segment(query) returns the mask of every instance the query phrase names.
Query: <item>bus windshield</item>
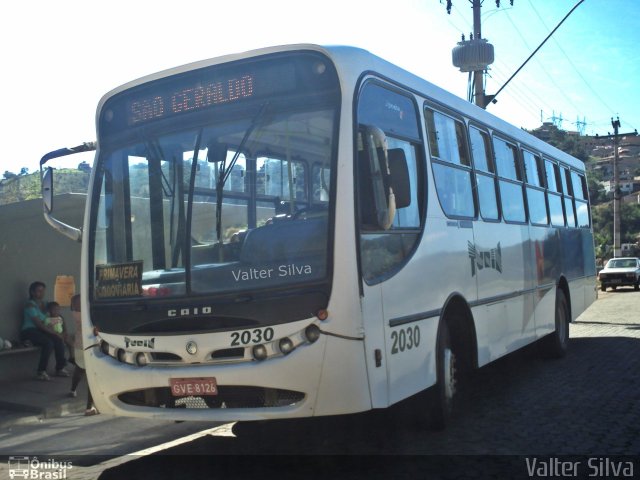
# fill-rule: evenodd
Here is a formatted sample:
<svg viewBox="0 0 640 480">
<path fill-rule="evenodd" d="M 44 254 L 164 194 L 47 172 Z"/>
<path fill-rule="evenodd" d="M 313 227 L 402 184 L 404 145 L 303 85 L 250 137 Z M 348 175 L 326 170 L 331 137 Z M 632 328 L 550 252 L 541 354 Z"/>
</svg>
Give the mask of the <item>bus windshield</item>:
<svg viewBox="0 0 640 480">
<path fill-rule="evenodd" d="M 94 300 L 101 301 L 203 294 L 233 294 L 256 290 L 280 288 L 325 281 L 328 274 L 329 216 L 335 149 L 334 141 L 337 117 L 337 101 L 320 101 L 310 92 L 307 96 L 298 94 L 283 101 L 255 101 L 227 115 L 223 105 L 211 108 L 206 116 L 200 112 L 180 116 L 180 122 L 164 121 L 133 128 L 135 135 L 121 135 L 101 149 L 97 163 L 92 213 L 90 253 Z"/>
</svg>

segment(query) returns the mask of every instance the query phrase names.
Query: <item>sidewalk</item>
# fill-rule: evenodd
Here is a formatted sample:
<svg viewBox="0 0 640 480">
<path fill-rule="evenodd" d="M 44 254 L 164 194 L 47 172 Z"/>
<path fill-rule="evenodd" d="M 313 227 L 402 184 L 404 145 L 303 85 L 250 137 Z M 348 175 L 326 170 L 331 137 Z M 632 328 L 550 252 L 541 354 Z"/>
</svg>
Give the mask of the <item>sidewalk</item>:
<svg viewBox="0 0 640 480">
<path fill-rule="evenodd" d="M 60 417 L 65 415 L 81 413 L 85 411 L 87 396 L 87 386 L 86 379 L 82 379 L 78 387 L 76 398 L 69 397 L 71 378 L 57 377 L 52 376 L 50 381 L 36 380 L 35 375 L 31 378 L 26 378 L 21 380 L 5 381 L 0 382 L 0 428 L 20 423 L 36 422 L 44 418 Z"/>
</svg>

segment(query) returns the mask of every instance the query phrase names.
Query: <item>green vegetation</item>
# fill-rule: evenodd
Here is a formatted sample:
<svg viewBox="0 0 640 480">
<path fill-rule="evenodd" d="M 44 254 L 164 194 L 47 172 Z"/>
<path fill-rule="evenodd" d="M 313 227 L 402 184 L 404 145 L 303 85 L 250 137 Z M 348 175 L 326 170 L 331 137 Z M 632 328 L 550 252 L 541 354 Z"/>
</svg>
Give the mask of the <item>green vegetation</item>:
<svg viewBox="0 0 640 480">
<path fill-rule="evenodd" d="M 5 172 L 4 178 L 0 184 L 0 205 L 8 204 L 32 199 L 41 198 L 41 193 L 40 176 L 39 172 L 28 174 L 14 175 L 9 172 Z M 74 169 L 61 169 L 55 171 L 55 194 L 68 193 L 87 193 L 90 172 Z"/>
<path fill-rule="evenodd" d="M 606 203 L 592 206 L 592 210 L 594 237 L 594 241 L 596 249 L 596 256 L 599 258 L 607 258 L 613 256 L 612 248 L 613 242 L 613 202 Z M 635 243 L 637 238 L 640 233 L 640 205 L 636 204 L 621 204 L 620 229 L 620 233 L 621 243 Z"/>
</svg>

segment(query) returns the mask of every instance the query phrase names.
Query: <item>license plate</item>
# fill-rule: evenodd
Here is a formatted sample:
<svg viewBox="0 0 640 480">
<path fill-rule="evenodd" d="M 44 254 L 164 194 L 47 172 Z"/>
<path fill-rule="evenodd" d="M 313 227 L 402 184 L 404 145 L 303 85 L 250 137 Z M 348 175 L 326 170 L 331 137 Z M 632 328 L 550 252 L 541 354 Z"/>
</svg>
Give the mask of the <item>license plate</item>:
<svg viewBox="0 0 640 480">
<path fill-rule="evenodd" d="M 620 279 L 612 279 L 611 278 L 610 283 L 620 283 L 623 281 Z"/>
<path fill-rule="evenodd" d="M 206 378 L 170 378 L 170 386 L 172 395 L 177 397 L 192 396 L 214 396 L 218 394 L 217 383 L 215 377 L 210 377 Z"/>
</svg>

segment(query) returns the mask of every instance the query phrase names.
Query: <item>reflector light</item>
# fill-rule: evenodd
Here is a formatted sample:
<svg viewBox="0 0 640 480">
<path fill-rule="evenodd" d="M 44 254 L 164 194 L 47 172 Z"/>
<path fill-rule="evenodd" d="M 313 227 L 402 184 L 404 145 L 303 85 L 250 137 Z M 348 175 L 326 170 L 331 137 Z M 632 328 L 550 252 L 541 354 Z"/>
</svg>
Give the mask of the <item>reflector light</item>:
<svg viewBox="0 0 640 480">
<path fill-rule="evenodd" d="M 140 366 L 145 366 L 149 363 L 145 354 L 141 352 L 140 352 L 136 354 L 135 360 L 137 365 Z"/>
<path fill-rule="evenodd" d="M 126 360 L 126 351 L 120 348 L 116 350 L 116 356 L 119 361 L 124 363 Z"/>
<path fill-rule="evenodd" d="M 317 325 L 313 324 L 308 326 L 305 330 L 305 336 L 307 339 L 309 343 L 313 343 L 318 340 L 319 337 L 321 332 L 319 327 Z"/>
<path fill-rule="evenodd" d="M 326 320 L 328 318 L 329 312 L 325 309 L 320 309 L 317 313 L 316 315 L 318 319 L 319 319 L 322 321 Z"/>
<path fill-rule="evenodd" d="M 281 352 L 285 355 L 289 354 L 294 348 L 294 345 L 292 341 L 288 338 L 284 338 L 279 341 L 279 348 Z"/>
<path fill-rule="evenodd" d="M 265 346 L 263 345 L 257 345 L 253 347 L 252 352 L 255 359 L 260 361 L 266 359 L 267 357 L 267 350 Z"/>
</svg>

